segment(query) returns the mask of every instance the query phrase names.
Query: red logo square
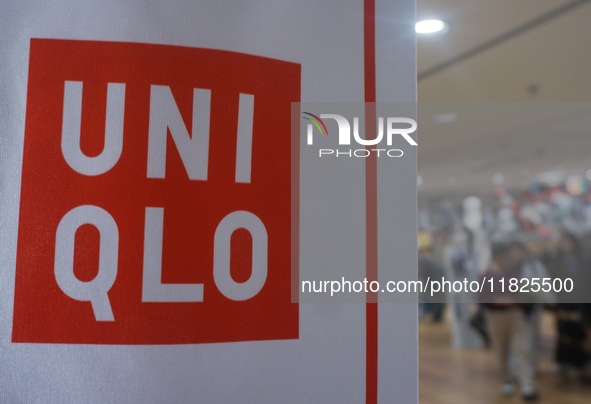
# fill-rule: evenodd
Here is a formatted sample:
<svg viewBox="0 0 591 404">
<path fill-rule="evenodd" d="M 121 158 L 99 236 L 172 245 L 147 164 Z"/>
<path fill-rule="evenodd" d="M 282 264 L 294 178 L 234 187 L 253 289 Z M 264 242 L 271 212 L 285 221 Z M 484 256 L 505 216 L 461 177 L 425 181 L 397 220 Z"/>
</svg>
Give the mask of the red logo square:
<svg viewBox="0 0 591 404">
<path fill-rule="evenodd" d="M 33 39 L 30 46 L 29 73 L 17 257 L 13 334 L 13 342 L 112 344 L 174 344 L 286 339 L 298 338 L 298 305 L 291 302 L 292 241 L 298 237 L 291 225 L 292 196 L 290 105 L 300 99 L 300 66 L 292 63 L 227 51 L 134 43 Z"/>
</svg>

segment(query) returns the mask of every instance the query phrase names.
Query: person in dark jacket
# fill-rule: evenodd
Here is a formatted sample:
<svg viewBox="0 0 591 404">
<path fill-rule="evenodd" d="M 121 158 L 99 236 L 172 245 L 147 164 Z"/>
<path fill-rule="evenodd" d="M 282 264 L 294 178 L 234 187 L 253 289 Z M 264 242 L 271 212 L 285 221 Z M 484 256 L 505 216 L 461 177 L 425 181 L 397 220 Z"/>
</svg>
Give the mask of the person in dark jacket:
<svg viewBox="0 0 591 404">
<path fill-rule="evenodd" d="M 589 305 L 584 303 L 581 296 L 575 294 L 571 295 L 563 294 L 560 302 L 555 307 L 557 334 L 557 341 L 555 357 L 559 370 L 565 374 L 571 369 L 580 375 L 591 360 L 591 353 L 589 349 L 589 331 L 591 327 L 591 315 Z M 576 286 L 581 286 L 585 275 L 585 263 L 577 237 L 570 233 L 563 231 L 560 236 L 558 244 L 558 250 L 554 260 L 554 276 L 561 279 L 571 278 Z"/>
</svg>

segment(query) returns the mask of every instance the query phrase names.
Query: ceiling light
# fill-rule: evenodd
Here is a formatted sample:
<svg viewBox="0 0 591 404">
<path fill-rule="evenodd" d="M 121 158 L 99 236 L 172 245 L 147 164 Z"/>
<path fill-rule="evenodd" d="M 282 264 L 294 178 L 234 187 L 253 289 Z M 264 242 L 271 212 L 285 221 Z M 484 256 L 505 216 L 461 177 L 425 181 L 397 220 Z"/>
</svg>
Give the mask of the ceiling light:
<svg viewBox="0 0 591 404">
<path fill-rule="evenodd" d="M 437 19 L 430 19 L 426 20 L 422 20 L 416 23 L 415 28 L 416 33 L 421 34 L 429 34 L 442 33 L 446 31 L 447 25 L 444 21 Z"/>
</svg>

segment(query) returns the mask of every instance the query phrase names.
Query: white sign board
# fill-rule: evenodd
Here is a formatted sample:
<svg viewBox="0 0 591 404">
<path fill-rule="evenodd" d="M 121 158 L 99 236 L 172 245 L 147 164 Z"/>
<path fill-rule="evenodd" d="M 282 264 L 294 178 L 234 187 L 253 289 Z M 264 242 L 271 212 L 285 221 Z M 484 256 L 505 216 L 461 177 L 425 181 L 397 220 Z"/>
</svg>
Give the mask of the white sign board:
<svg viewBox="0 0 591 404">
<path fill-rule="evenodd" d="M 360 303 L 293 301 L 294 275 L 326 266 L 362 268 L 369 279 L 377 280 L 393 271 L 413 275 L 416 267 L 416 148 L 405 149 L 404 158 L 353 158 L 346 164 L 320 159 L 302 138 L 292 137 L 294 102 L 414 102 L 416 95 L 414 0 L 199 2 L 183 0 L 148 5 L 140 1 L 110 3 L 65 1 L 13 3 L 0 5 L 0 112 L 0 351 L 0 402 L 106 403 L 183 402 L 215 403 L 220 402 L 270 403 L 417 402 L 416 303 Z"/>
</svg>

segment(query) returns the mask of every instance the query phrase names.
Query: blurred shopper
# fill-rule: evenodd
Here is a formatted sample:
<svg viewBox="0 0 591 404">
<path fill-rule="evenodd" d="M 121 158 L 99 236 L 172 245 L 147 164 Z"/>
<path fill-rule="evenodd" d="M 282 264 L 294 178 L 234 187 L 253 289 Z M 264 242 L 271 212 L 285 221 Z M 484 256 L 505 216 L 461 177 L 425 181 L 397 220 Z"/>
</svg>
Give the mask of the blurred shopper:
<svg viewBox="0 0 591 404">
<path fill-rule="evenodd" d="M 557 332 L 558 337 L 555 355 L 559 371 L 566 376 L 572 371 L 578 376 L 583 377 L 585 368 L 591 360 L 591 353 L 589 349 L 589 332 L 591 328 L 591 316 L 589 304 L 585 304 L 576 297 L 562 296 L 562 302 L 557 304 L 555 308 Z M 579 242 L 574 234 L 564 231 L 559 236 L 557 252 L 552 261 L 554 276 L 562 279 L 573 278 L 575 285 L 583 281 L 586 269 Z"/>
<path fill-rule="evenodd" d="M 479 335 L 479 331 L 471 324 L 474 314 L 473 306 L 476 302 L 472 293 L 454 293 L 447 294 L 448 301 L 450 305 L 451 322 L 453 334 L 453 346 L 457 348 L 480 348 L 483 344 L 483 340 Z M 463 227 L 457 226 L 453 233 L 449 244 L 444 247 L 443 254 L 443 268 L 445 272 L 445 279 L 451 282 L 476 279 L 478 276 L 473 269 L 475 267 L 469 247 L 468 235 Z M 481 322 L 482 330 L 485 322 Z"/>
<path fill-rule="evenodd" d="M 570 232 L 564 230 L 559 232 L 556 243 L 556 247 L 555 251 L 549 253 L 547 259 L 549 268 L 553 277 L 563 278 L 571 278 L 575 279 L 579 277 L 583 269 L 583 256 L 579 242 L 576 236 Z"/>
<path fill-rule="evenodd" d="M 532 367 L 536 374 L 539 359 L 539 355 L 541 348 L 541 322 L 544 304 L 551 304 L 555 303 L 555 298 L 553 293 L 540 291 L 537 293 L 532 292 L 530 288 L 525 300 L 520 300 L 525 304 L 521 307 L 527 313 L 527 324 L 530 328 L 531 359 Z M 542 262 L 530 254 L 526 246 L 521 242 L 515 242 L 510 245 L 508 258 L 510 266 L 514 266 L 519 269 L 519 277 L 531 280 L 535 279 L 540 285 L 543 279 L 549 279 L 550 275 Z"/>
<path fill-rule="evenodd" d="M 591 342 L 591 311 L 588 304 L 574 303 L 560 303 L 556 309 L 556 320 L 558 335 L 558 340 L 556 350 L 556 359 L 559 371 L 565 376 L 568 376 L 571 371 L 578 377 L 582 379 L 588 377 L 585 373 L 585 368 L 588 366 L 591 359 L 591 353 L 589 349 Z"/>
<path fill-rule="evenodd" d="M 427 232 L 419 232 L 419 249 L 418 272 L 419 281 L 426 282 L 427 278 L 436 279 L 441 279 L 444 273 L 443 268 L 432 256 L 433 242 L 432 237 Z M 424 315 L 431 315 L 434 322 L 442 322 L 444 311 L 444 297 L 442 293 L 430 294 L 425 293 L 421 297 L 420 312 Z"/>
<path fill-rule="evenodd" d="M 534 383 L 534 370 L 532 365 L 531 336 L 531 327 L 529 320 L 531 305 L 519 304 L 517 298 L 508 292 L 500 293 L 497 289 L 497 293 L 482 294 L 481 299 L 486 310 L 486 314 L 492 345 L 502 373 L 502 385 L 501 390 L 504 395 L 512 395 L 515 390 L 515 381 L 519 382 L 522 398 L 527 401 L 533 401 L 538 399 L 539 395 Z M 515 262 L 511 245 L 507 243 L 495 243 L 492 247 L 492 263 L 484 275 L 489 279 L 493 277 L 495 284 L 499 278 L 520 278 L 521 266 Z"/>
</svg>

